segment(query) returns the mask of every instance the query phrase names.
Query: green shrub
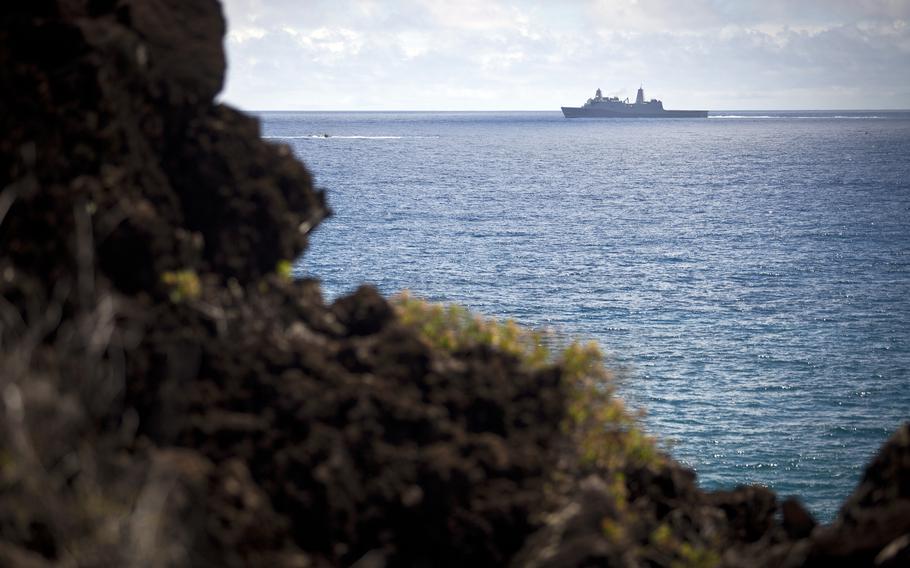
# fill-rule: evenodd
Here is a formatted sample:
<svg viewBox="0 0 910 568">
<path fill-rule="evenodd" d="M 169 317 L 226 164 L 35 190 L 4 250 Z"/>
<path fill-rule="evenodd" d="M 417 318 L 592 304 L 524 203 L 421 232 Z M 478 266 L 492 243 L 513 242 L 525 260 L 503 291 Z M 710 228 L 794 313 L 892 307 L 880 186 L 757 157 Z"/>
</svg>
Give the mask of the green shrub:
<svg viewBox="0 0 910 568">
<path fill-rule="evenodd" d="M 199 277 L 195 271 L 191 270 L 181 270 L 179 271 L 170 271 L 164 272 L 161 276 L 161 281 L 170 288 L 170 300 L 176 303 L 189 299 L 196 299 L 201 293 L 201 283 Z"/>
<path fill-rule="evenodd" d="M 451 352 L 462 350 L 478 345 L 488 345 L 501 351 L 517 357 L 532 368 L 541 368 L 550 361 L 550 354 L 542 333 L 519 327 L 514 321 L 508 320 L 504 323 L 475 315 L 461 306 L 436 304 L 411 297 L 409 293 L 403 292 L 392 300 L 401 321 L 418 329 L 425 340 L 434 347 Z"/>
<path fill-rule="evenodd" d="M 555 342 L 542 332 L 526 329 L 509 320 L 502 322 L 476 315 L 461 306 L 436 304 L 415 298 L 405 292 L 391 300 L 401 321 L 418 329 L 424 340 L 434 347 L 454 353 L 478 345 L 487 345 L 516 357 L 532 370 L 556 364 L 561 370 L 568 396 L 567 416 L 561 428 L 575 441 L 582 464 L 596 469 L 620 472 L 628 465 L 648 465 L 662 459 L 653 440 L 640 429 L 637 417 L 628 411 L 614 392 L 611 375 L 604 365 L 602 352 L 594 342 L 582 343 L 574 341 L 560 349 L 551 350 L 547 345 Z"/>
<path fill-rule="evenodd" d="M 293 276 L 293 263 L 289 260 L 285 259 L 277 262 L 275 271 L 278 276 L 285 280 L 292 280 Z"/>
</svg>

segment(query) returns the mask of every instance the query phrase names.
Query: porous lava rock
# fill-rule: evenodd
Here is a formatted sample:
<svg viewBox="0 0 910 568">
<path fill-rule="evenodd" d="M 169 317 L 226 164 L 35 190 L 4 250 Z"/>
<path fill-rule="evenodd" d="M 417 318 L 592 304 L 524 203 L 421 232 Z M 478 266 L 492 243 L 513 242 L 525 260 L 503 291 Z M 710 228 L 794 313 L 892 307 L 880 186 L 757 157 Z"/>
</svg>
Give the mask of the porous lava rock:
<svg viewBox="0 0 910 568">
<path fill-rule="evenodd" d="M 388 302 L 368 287 L 327 307 L 313 281 L 290 282 L 279 267 L 304 251 L 308 234 L 328 213 L 322 193 L 287 148 L 262 141 L 257 120 L 212 101 L 224 79 L 223 16 L 214 0 L 61 1 L 6 4 L 0 36 L 0 81 L 3 91 L 0 232 L 4 381 L 8 397 L 22 403 L 5 406 L 9 454 L 34 457 L 34 463 L 17 460 L 0 499 L 0 531 L 7 557 L 112 564 L 130 549 L 153 564 L 249 564 L 350 565 L 365 556 L 400 566 L 506 562 L 531 530 L 564 408 L 558 370 L 531 371 L 513 357 L 485 347 L 454 354 L 433 351 L 412 328 L 399 324 Z M 60 521 L 63 516 L 82 519 L 81 526 L 112 522 L 102 533 Z M 46 480 L 31 484 L 29 466 L 47 470 Z M 31 500 L 49 487 L 57 487 L 44 500 Z M 49 385 L 41 397 L 34 385 Z"/>
</svg>

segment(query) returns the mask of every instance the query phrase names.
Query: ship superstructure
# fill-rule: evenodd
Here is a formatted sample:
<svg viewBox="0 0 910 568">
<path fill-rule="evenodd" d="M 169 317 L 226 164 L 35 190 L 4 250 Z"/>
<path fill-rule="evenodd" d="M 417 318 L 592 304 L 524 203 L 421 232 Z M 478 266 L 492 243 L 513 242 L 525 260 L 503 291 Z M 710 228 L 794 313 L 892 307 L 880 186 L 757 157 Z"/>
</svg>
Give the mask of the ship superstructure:
<svg viewBox="0 0 910 568">
<path fill-rule="evenodd" d="M 637 92 L 635 103 L 630 103 L 628 99 L 621 100 L 617 97 L 603 97 L 601 89 L 597 89 L 594 97 L 589 99 L 582 107 L 561 107 L 565 118 L 690 118 L 706 118 L 709 111 L 695 110 L 665 110 L 661 101 L 656 99 L 645 100 L 644 90 L 641 86 Z"/>
</svg>

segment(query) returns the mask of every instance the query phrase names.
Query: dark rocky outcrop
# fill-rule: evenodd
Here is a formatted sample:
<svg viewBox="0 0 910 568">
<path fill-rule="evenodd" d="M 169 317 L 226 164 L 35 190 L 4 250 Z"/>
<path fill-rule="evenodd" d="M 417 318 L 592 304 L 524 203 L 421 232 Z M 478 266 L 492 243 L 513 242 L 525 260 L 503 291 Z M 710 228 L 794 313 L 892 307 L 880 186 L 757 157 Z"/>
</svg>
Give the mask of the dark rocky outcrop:
<svg viewBox="0 0 910 568">
<path fill-rule="evenodd" d="M 489 565 L 569 566 L 598 565 L 902 565 L 910 552 L 910 427 L 904 426 L 885 447 L 832 526 L 819 527 L 796 501 L 779 502 L 771 491 L 753 486 L 709 495 L 696 488 L 693 473 L 665 458 L 610 467 L 585 464 L 566 429 L 569 389 L 561 366 L 531 367 L 510 353 L 480 343 L 452 352 L 434 348 L 370 287 L 326 306 L 315 281 L 289 281 L 281 266 L 305 250 L 308 233 L 329 213 L 323 195 L 288 149 L 261 141 L 256 120 L 212 101 L 222 84 L 224 19 L 215 0 L 37 0 L 7 2 L 0 11 L 0 441 L 0 565 L 436 566 Z"/>
</svg>

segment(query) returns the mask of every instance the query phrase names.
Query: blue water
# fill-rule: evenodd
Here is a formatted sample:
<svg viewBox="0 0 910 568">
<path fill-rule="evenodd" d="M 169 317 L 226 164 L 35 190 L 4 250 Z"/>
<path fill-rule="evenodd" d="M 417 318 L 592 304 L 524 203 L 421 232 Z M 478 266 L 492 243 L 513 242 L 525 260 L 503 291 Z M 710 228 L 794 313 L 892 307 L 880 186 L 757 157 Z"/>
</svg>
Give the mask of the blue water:
<svg viewBox="0 0 910 568">
<path fill-rule="evenodd" d="M 674 441 L 671 454 L 697 470 L 701 484 L 709 489 L 760 482 L 786 495 L 798 494 L 821 520 L 830 520 L 878 447 L 901 422 L 910 419 L 910 113 L 868 112 L 715 113 L 702 120 L 564 120 L 559 113 L 261 113 L 264 135 L 291 146 L 326 191 L 335 215 L 318 229 L 297 271 L 322 279 L 327 297 L 343 294 L 361 282 L 373 282 L 386 294 L 406 288 L 429 299 L 461 303 L 484 313 L 599 341 L 618 371 L 623 397 L 646 410 L 647 428 Z"/>
</svg>

